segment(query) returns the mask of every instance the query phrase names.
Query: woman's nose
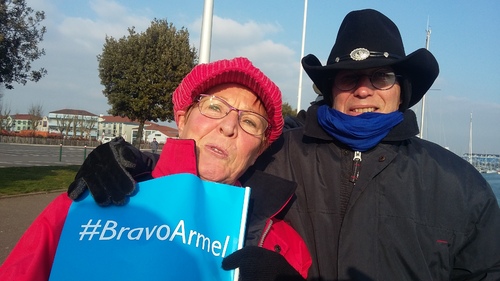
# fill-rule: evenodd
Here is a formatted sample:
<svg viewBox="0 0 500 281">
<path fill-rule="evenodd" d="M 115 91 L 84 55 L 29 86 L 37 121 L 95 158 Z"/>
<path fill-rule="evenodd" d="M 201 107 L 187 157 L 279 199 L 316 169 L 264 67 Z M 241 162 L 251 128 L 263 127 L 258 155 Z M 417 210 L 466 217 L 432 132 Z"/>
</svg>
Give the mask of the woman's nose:
<svg viewBox="0 0 500 281">
<path fill-rule="evenodd" d="M 237 132 L 239 124 L 239 119 L 238 112 L 232 110 L 229 114 L 222 118 L 220 124 L 219 123 L 220 131 L 220 132 L 227 136 L 230 136 L 237 135 Z"/>
</svg>

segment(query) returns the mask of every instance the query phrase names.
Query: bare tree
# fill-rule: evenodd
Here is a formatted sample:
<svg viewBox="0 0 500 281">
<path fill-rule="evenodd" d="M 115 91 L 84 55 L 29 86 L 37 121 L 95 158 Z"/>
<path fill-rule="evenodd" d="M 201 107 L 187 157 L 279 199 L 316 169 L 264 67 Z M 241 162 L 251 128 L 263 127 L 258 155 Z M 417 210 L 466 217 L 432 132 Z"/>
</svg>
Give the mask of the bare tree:
<svg viewBox="0 0 500 281">
<path fill-rule="evenodd" d="M 31 104 L 31 105 L 28 110 L 28 115 L 29 121 L 32 127 L 32 133 L 34 136 L 37 129 L 37 127 L 41 124 L 43 113 L 43 106 L 40 104 Z"/>
<path fill-rule="evenodd" d="M 71 128 L 71 123 L 72 125 L 73 119 L 68 115 L 64 115 L 60 117 L 58 116 L 60 115 L 56 115 L 57 129 L 60 133 L 62 137 L 65 131 L 65 136 L 67 139 L 69 129 Z"/>
<path fill-rule="evenodd" d="M 9 131 L 12 125 L 12 120 L 10 116 L 10 110 L 7 108 L 4 109 L 0 103 L 0 131 L 5 131 L 3 130 Z"/>
<path fill-rule="evenodd" d="M 11 113 L 10 106 L 4 105 L 3 100 L 2 102 L 3 94 L 4 93 L 0 93 L 0 131 L 7 130 L 5 131 L 10 131 L 11 128 L 13 124 L 13 120 L 10 115 Z"/>
<path fill-rule="evenodd" d="M 83 126 L 83 130 L 86 134 L 86 136 L 89 140 L 91 137 L 91 133 L 93 129 L 94 129 L 97 124 L 97 118 L 90 118 L 84 121 L 82 128 Z"/>
<path fill-rule="evenodd" d="M 65 117 L 65 139 L 67 139 L 69 135 L 69 132 L 70 130 L 74 119 L 67 115 Z"/>
<path fill-rule="evenodd" d="M 83 121 L 83 117 L 80 118 L 80 116 L 74 115 L 73 117 L 72 124 L 73 122 L 72 131 L 72 138 L 76 138 L 77 136 L 77 132 L 79 128 L 78 129 L 79 124 Z"/>
<path fill-rule="evenodd" d="M 78 118 L 76 121 L 76 124 L 74 124 L 74 127 L 76 127 L 76 130 L 74 134 L 74 137 L 76 137 L 76 131 L 78 131 L 80 139 L 84 137 L 85 129 L 84 127 L 86 122 L 85 118 L 82 115 L 82 118 Z"/>
</svg>

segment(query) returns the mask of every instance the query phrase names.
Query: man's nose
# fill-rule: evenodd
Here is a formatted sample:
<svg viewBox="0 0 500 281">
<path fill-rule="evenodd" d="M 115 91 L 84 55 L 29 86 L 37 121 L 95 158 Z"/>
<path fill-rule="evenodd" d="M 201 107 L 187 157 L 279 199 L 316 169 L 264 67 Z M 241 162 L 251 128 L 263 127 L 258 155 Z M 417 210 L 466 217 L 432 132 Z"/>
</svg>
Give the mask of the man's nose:
<svg viewBox="0 0 500 281">
<path fill-rule="evenodd" d="M 375 90 L 372 84 L 368 75 L 361 75 L 359 79 L 353 93 L 356 96 L 360 98 L 364 98 L 372 95 L 374 90 Z"/>
</svg>

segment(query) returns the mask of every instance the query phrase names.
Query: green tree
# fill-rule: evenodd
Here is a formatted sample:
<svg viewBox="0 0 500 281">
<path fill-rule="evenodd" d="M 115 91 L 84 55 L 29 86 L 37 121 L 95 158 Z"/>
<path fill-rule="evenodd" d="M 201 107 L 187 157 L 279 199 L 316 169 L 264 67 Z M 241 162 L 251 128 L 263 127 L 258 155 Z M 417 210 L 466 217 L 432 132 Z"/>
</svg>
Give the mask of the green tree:
<svg viewBox="0 0 500 281">
<path fill-rule="evenodd" d="M 127 117 L 134 121 L 138 121 L 140 123 L 135 144 L 141 141 L 145 121 L 174 120 L 171 95 L 186 74 L 194 67 L 197 62 L 196 50 L 189 45 L 189 34 L 186 28 L 177 29 L 165 20 L 159 20 L 155 19 L 144 33 L 137 33 L 133 27 L 128 29 L 129 35 L 116 40 L 112 37 L 106 37 L 102 54 L 98 56 L 99 66 L 99 76 L 104 87 L 103 92 L 112 108 L 107 112 L 115 116 Z"/>
<path fill-rule="evenodd" d="M 8 89 L 13 89 L 13 82 L 25 85 L 28 80 L 36 82 L 44 76 L 47 72 L 43 67 L 38 70 L 31 70 L 31 63 L 45 54 L 44 48 L 39 49 L 38 44 L 43 40 L 43 36 L 46 31 L 45 26 L 40 26 L 40 22 L 45 19 L 45 15 L 43 11 L 35 11 L 31 8 L 27 6 L 25 0 L 0 0 L 0 84 L 2 84 Z"/>
<path fill-rule="evenodd" d="M 296 116 L 297 114 L 296 109 L 293 109 L 290 104 L 289 105 L 286 101 L 282 106 L 282 114 L 284 119 L 287 116 Z"/>
</svg>

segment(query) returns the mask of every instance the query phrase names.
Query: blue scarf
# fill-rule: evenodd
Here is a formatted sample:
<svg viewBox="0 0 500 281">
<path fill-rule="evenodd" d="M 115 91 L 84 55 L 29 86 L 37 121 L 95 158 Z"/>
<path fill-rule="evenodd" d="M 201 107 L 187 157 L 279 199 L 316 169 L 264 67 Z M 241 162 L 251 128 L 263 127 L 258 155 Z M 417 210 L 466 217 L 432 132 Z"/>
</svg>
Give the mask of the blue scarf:
<svg viewBox="0 0 500 281">
<path fill-rule="evenodd" d="M 364 152 L 374 147 L 388 134 L 391 129 L 403 120 L 403 112 L 397 111 L 388 114 L 384 114 L 371 112 L 364 113 L 357 116 L 351 116 L 331 108 L 326 105 L 318 106 L 317 115 L 318 121 L 322 128 L 330 135 L 345 144 L 354 150 Z"/>
</svg>

